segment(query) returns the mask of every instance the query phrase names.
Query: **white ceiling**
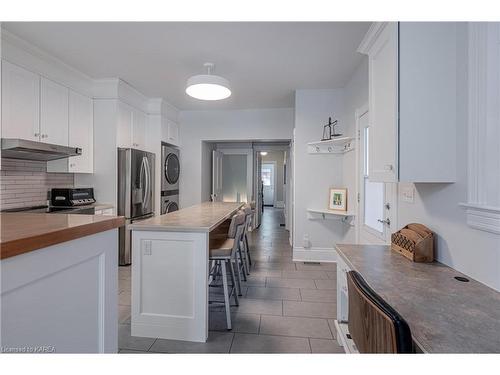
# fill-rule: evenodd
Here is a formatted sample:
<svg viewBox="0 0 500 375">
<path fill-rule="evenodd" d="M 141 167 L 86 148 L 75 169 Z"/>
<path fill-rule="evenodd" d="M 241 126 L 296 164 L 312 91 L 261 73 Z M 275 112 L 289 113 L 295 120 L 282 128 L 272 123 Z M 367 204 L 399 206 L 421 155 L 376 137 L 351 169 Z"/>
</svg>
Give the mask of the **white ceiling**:
<svg viewBox="0 0 500 375">
<path fill-rule="evenodd" d="M 321 88 L 339 88 L 344 86 L 363 57 L 355 51 L 370 23 L 338 22 L 230 23 L 226 22 L 208 23 L 181 23 L 103 22 L 67 23 L 45 22 L 5 22 L 1 25 L 13 33 L 47 51 L 73 67 L 94 78 L 120 77 L 149 97 L 162 97 L 180 109 L 229 109 L 294 107 L 293 95 L 294 89 Z M 204 102 L 188 97 L 185 93 L 185 81 L 192 75 L 201 73 L 203 63 L 208 61 L 216 63 L 215 73 L 229 79 L 233 94 L 230 98 L 217 102 Z"/>
</svg>

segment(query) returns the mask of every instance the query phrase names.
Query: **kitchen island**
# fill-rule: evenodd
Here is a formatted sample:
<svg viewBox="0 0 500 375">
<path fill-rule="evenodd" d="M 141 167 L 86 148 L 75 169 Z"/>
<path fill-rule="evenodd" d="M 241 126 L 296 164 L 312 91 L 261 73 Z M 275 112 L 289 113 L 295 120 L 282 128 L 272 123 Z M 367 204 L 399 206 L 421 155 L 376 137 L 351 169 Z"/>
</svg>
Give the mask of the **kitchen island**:
<svg viewBox="0 0 500 375">
<path fill-rule="evenodd" d="M 117 353 L 117 292 L 118 228 L 125 224 L 122 217 L 83 215 L 28 213 L 1 213 L 0 218 L 1 319 L 0 334 L 1 351 L 5 353 L 25 352 L 30 353 L 46 352 L 69 353 Z"/>
<path fill-rule="evenodd" d="M 206 202 L 191 207 L 128 225 L 127 227 L 132 233 L 132 276 L 131 335 L 135 336 L 205 342 L 208 336 L 208 290 L 209 244 L 210 234 L 227 224 L 228 220 L 242 207 L 243 203 Z"/>
</svg>

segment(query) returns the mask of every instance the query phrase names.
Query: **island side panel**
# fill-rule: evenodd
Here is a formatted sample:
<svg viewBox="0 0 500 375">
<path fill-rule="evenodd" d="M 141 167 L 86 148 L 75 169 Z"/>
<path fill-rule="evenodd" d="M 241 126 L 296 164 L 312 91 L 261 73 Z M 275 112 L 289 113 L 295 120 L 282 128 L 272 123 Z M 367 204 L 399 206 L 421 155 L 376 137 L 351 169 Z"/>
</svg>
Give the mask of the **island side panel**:
<svg viewBox="0 0 500 375">
<path fill-rule="evenodd" d="M 0 261 L 1 275 L 1 345 L 3 352 L 14 352 L 18 350 L 64 353 L 116 353 L 118 349 L 117 336 L 117 303 L 118 277 L 117 273 L 118 233 L 115 229 L 51 246 Z"/>
<path fill-rule="evenodd" d="M 132 298 L 131 335 L 136 336 L 203 342 L 207 340 L 208 332 L 208 232 L 181 232 L 132 230 Z"/>
</svg>

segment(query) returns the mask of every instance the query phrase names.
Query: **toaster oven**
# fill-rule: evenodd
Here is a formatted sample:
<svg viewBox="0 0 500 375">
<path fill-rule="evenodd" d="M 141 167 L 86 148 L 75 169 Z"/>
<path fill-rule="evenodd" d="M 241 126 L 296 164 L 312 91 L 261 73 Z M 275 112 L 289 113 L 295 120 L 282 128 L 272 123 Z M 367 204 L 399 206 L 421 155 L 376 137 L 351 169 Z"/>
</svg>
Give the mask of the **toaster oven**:
<svg viewBox="0 0 500 375">
<path fill-rule="evenodd" d="M 76 206 L 87 205 L 95 203 L 94 193 L 93 188 L 55 188 L 51 190 L 51 206 Z"/>
</svg>

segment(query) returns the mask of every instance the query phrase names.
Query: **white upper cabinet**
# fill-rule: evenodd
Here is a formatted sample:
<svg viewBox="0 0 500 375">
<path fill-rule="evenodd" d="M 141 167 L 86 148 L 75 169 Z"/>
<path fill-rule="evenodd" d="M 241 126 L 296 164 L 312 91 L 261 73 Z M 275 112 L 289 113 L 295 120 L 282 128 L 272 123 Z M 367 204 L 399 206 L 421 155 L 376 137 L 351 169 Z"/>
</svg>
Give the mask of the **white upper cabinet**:
<svg viewBox="0 0 500 375">
<path fill-rule="evenodd" d="M 418 23 L 406 22 L 398 23 L 373 23 L 358 50 L 368 55 L 369 65 L 369 93 L 370 139 L 369 151 L 370 163 L 370 180 L 380 182 L 454 182 L 456 178 L 456 122 L 457 32 L 455 23 Z"/>
<path fill-rule="evenodd" d="M 2 138 L 18 138 L 38 141 L 40 136 L 39 126 L 40 112 L 40 77 L 36 74 L 12 64 L 2 59 Z"/>
<path fill-rule="evenodd" d="M 168 128 L 168 136 L 167 143 L 173 144 L 174 145 L 179 146 L 179 125 L 171 120 L 167 120 Z"/>
<path fill-rule="evenodd" d="M 41 101 L 40 114 L 40 124 L 41 142 L 67 146 L 69 141 L 68 135 L 69 119 L 68 108 L 69 98 L 69 89 L 59 84 L 42 77 L 41 82 L 40 97 Z"/>
<path fill-rule="evenodd" d="M 70 90 L 69 93 L 69 147 L 77 147 L 82 149 L 82 155 L 47 162 L 47 172 L 62 172 L 85 173 L 93 173 L 93 162 L 94 150 L 93 133 L 94 129 L 93 124 L 93 102 L 91 98 L 85 96 Z"/>
<path fill-rule="evenodd" d="M 132 133 L 132 147 L 138 149 L 145 150 L 146 144 L 146 129 L 147 117 L 145 113 L 134 108 L 133 114 Z"/>
<path fill-rule="evenodd" d="M 82 149 L 82 155 L 69 158 L 69 172 L 82 173 L 93 173 L 93 157 L 94 152 L 93 147 L 93 103 L 92 99 L 83 95 L 70 91 L 69 100 L 69 145 L 73 147 L 78 147 Z"/>
<path fill-rule="evenodd" d="M 132 144 L 132 134 L 133 112 L 133 108 L 126 104 L 119 101 L 118 108 L 118 115 L 117 138 L 117 146 L 121 148 L 130 148 Z"/>
</svg>

